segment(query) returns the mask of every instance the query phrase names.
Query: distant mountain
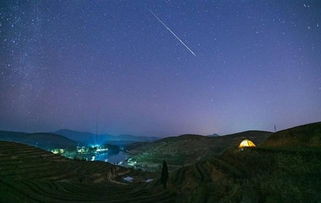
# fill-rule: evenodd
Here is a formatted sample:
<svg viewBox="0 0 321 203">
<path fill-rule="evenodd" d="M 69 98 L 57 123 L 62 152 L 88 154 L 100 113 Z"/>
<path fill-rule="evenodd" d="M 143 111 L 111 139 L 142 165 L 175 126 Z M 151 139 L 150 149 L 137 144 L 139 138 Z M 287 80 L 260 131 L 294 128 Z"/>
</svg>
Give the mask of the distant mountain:
<svg viewBox="0 0 321 203">
<path fill-rule="evenodd" d="M 0 141 L 8 141 L 20 143 L 38 147 L 43 149 L 56 148 L 72 148 L 77 146 L 77 142 L 57 134 L 51 133 L 28 133 L 20 132 L 4 131 L 0 131 Z"/>
<path fill-rule="evenodd" d="M 99 134 L 97 135 L 92 133 L 86 132 L 82 132 L 65 129 L 63 129 L 55 132 L 55 133 L 80 142 L 88 144 L 101 144 L 106 143 L 116 145 L 122 145 L 131 143 L 136 142 L 149 142 L 154 141 L 158 139 L 157 137 L 150 137 L 138 136 L 123 134 L 125 135 L 117 135 L 103 134 Z"/>
<path fill-rule="evenodd" d="M 155 137 L 151 137 L 137 136 L 125 134 L 121 134 L 123 135 L 116 135 L 108 137 L 111 138 L 108 140 L 113 141 L 124 141 L 141 142 L 149 142 L 154 141 L 160 138 Z"/>
<path fill-rule="evenodd" d="M 82 143 L 92 144 L 99 143 L 104 143 L 106 140 L 108 135 L 104 136 L 98 135 L 88 132 L 82 132 L 65 129 L 62 129 L 55 132 L 54 133 L 58 134 L 65 137 Z"/>
<path fill-rule="evenodd" d="M 214 137 L 221 136 L 219 134 L 213 133 L 215 134 L 208 135 L 206 136 Z"/>
</svg>

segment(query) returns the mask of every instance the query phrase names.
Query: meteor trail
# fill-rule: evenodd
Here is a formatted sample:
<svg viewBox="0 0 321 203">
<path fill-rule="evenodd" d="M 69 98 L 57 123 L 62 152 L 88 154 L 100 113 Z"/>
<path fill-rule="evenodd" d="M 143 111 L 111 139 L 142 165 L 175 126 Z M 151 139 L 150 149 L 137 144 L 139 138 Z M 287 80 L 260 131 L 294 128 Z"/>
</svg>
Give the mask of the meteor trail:
<svg viewBox="0 0 321 203">
<path fill-rule="evenodd" d="M 155 14 L 150 10 L 148 11 L 164 26 L 177 40 L 189 51 L 192 55 L 196 56 L 196 54 L 182 41 L 169 27 Z"/>
</svg>

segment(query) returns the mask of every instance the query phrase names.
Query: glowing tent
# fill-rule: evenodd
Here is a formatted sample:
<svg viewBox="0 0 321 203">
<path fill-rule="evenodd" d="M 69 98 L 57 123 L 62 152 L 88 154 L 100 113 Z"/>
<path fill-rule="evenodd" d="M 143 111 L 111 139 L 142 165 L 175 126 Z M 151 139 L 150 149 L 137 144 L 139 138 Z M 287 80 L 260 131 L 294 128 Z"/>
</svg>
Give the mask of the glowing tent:
<svg viewBox="0 0 321 203">
<path fill-rule="evenodd" d="M 240 143 L 239 148 L 252 148 L 257 146 L 252 142 L 252 141 L 248 139 L 245 139 Z"/>
</svg>

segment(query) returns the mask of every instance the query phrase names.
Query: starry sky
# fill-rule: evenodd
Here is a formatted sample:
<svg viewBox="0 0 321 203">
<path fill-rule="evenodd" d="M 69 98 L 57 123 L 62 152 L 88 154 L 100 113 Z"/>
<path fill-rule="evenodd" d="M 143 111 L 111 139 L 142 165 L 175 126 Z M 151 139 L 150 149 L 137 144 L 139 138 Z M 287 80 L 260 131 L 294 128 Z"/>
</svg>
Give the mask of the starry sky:
<svg viewBox="0 0 321 203">
<path fill-rule="evenodd" d="M 272 130 L 275 124 L 278 130 L 298 125 L 321 120 L 321 0 L 221 0 L 177 1 L 87 0 L 3 0 L 0 4 L 0 129 L 32 132 L 37 131 L 53 131 L 64 128 L 94 132 L 97 124 L 98 133 L 107 132 L 114 134 L 122 134 L 127 133 L 146 136 L 168 136 L 187 133 L 210 134 L 214 133 L 225 134 L 251 129 Z"/>
</svg>

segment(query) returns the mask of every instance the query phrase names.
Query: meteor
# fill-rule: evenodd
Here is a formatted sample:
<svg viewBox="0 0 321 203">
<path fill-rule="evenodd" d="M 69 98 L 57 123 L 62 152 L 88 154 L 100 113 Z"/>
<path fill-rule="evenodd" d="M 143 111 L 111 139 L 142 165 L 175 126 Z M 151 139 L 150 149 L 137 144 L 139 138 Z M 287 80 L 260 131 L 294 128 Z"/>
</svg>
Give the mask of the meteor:
<svg viewBox="0 0 321 203">
<path fill-rule="evenodd" d="M 154 13 L 150 10 L 149 11 L 163 26 L 178 40 L 192 55 L 196 56 L 196 54 L 181 40 L 167 25 Z"/>
</svg>

